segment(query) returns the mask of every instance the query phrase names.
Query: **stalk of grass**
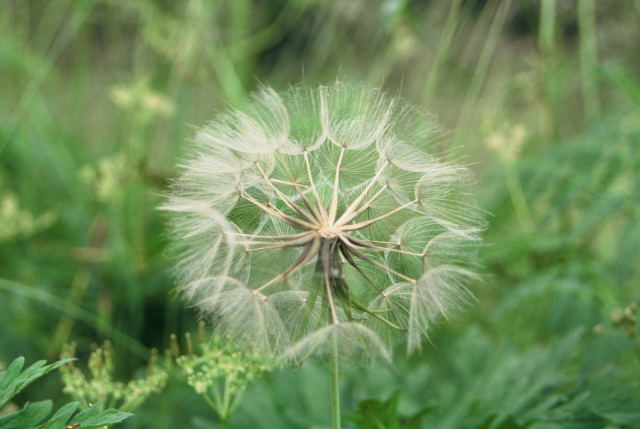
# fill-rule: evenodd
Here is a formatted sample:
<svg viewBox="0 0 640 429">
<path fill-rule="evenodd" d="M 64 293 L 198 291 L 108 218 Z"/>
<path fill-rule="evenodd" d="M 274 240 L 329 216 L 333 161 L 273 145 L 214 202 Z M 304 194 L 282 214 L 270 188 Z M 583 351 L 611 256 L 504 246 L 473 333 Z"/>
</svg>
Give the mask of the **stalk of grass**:
<svg viewBox="0 0 640 429">
<path fill-rule="evenodd" d="M 495 12 L 479 59 L 477 64 L 459 116 L 459 119 L 455 130 L 462 130 L 462 125 L 466 123 L 474 109 L 484 84 L 495 52 L 497 47 L 498 41 L 506 20 L 507 14 L 511 4 L 511 0 L 506 0 L 502 2 L 494 2 L 496 5 Z M 454 143 L 458 144 L 465 139 L 464 133 L 457 132 Z"/>
<path fill-rule="evenodd" d="M 45 289 L 28 286 L 14 281 L 0 278 L 0 291 L 4 291 L 11 294 L 33 300 L 71 316 L 85 323 L 106 336 L 121 344 L 135 355 L 144 359 L 148 359 L 149 355 L 149 351 L 144 345 L 120 330 L 109 324 L 107 324 L 101 319 L 90 312 L 48 292 Z"/>
<path fill-rule="evenodd" d="M 580 69 L 581 73 L 585 120 L 589 121 L 597 117 L 600 111 L 600 105 L 598 92 L 597 71 L 598 64 L 597 55 L 596 26 L 596 8 L 594 0 L 578 0 L 578 20 L 580 44 L 579 52 L 580 54 Z"/>
<path fill-rule="evenodd" d="M 234 59 L 242 60 L 258 54 L 282 39 L 305 11 L 312 6 L 296 2 L 286 2 L 272 21 L 268 22 L 265 27 L 251 34 L 244 34 L 243 38 L 233 39 L 233 43 L 228 47 Z"/>
<path fill-rule="evenodd" d="M 538 44 L 540 49 L 544 55 L 549 55 L 553 52 L 555 44 L 555 30 L 556 8 L 556 0 L 542 0 L 540 9 L 540 13 L 538 33 Z"/>
<path fill-rule="evenodd" d="M 13 126 L 2 141 L 0 141 L 0 155 L 8 143 L 14 136 L 20 124 L 27 112 L 29 106 L 37 95 L 40 87 L 49 76 L 54 68 L 56 61 L 64 49 L 76 34 L 79 29 L 85 22 L 93 6 L 93 2 L 87 2 L 75 8 L 70 19 L 63 19 L 59 26 L 54 26 L 55 30 L 51 34 L 50 40 L 54 40 L 51 46 L 48 50 L 48 61 L 45 67 L 40 68 L 33 77 L 19 97 L 13 112 Z M 56 38 L 53 36 L 58 33 L 60 35 Z"/>
<path fill-rule="evenodd" d="M 557 102 L 556 79 L 555 75 L 557 70 L 555 53 L 556 49 L 556 0 L 542 0 L 540 9 L 538 33 L 538 44 L 541 54 L 541 73 L 544 114 L 544 123 L 542 127 L 545 134 L 548 140 L 554 139 L 557 135 Z"/>
<path fill-rule="evenodd" d="M 533 232 L 535 227 L 524 191 L 516 167 L 511 163 L 505 163 L 503 166 L 505 175 L 505 179 L 508 191 L 519 223 L 522 229 L 527 233 Z"/>
<path fill-rule="evenodd" d="M 225 95 L 225 98 L 232 104 L 236 104 L 240 102 L 246 94 L 246 90 L 242 81 L 239 70 L 235 62 L 231 51 L 228 47 L 224 36 L 221 31 L 215 31 L 216 39 L 216 44 L 208 44 L 206 48 L 206 54 L 210 63 L 219 82 L 220 87 Z M 239 30 L 237 27 L 242 20 L 242 16 L 243 2 L 233 2 L 234 5 L 232 13 L 233 18 L 231 23 L 235 24 L 232 34 L 237 34 Z M 211 13 L 218 14 L 219 10 L 215 10 Z M 206 26 L 206 21 L 201 25 Z"/>
<path fill-rule="evenodd" d="M 50 344 L 47 351 L 47 357 L 51 358 L 58 354 L 60 349 L 64 343 L 69 341 L 70 334 L 76 319 L 72 313 L 64 312 L 54 331 Z M 72 281 L 71 286 L 67 300 L 67 304 L 76 306 L 82 301 L 88 286 L 91 276 L 90 269 L 86 265 L 77 271 Z"/>
<path fill-rule="evenodd" d="M 439 41 L 435 57 L 429 73 L 424 92 L 425 94 L 425 105 L 428 105 L 428 100 L 432 97 L 432 93 L 437 84 L 440 73 L 441 66 L 447 58 L 456 31 L 460 22 L 460 13 L 462 0 L 453 0 L 449 9 L 447 17 L 441 37 Z"/>
<path fill-rule="evenodd" d="M 331 401 L 332 423 L 332 429 L 341 429 L 341 417 L 340 392 L 339 369 L 339 360 L 337 335 L 334 333 L 331 340 L 331 351 L 330 355 L 331 369 Z"/>
</svg>

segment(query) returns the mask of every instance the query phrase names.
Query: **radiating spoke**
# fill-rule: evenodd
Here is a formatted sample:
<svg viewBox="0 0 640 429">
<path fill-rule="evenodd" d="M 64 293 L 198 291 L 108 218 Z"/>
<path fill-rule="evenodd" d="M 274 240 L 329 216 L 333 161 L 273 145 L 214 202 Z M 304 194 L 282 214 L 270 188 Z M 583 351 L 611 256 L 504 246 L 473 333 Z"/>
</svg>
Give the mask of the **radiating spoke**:
<svg viewBox="0 0 640 429">
<path fill-rule="evenodd" d="M 401 273 L 397 271 L 392 269 L 384 264 L 383 264 L 372 259 L 360 252 L 352 242 L 345 236 L 341 236 L 340 239 L 344 241 L 349 247 L 349 251 L 359 258 L 365 261 L 373 264 L 401 278 L 412 283 L 416 283 L 416 280 Z"/>
<path fill-rule="evenodd" d="M 399 242 L 394 242 L 377 240 L 367 239 L 362 238 L 358 238 L 358 240 L 361 240 L 366 241 L 372 243 L 385 244 L 397 246 L 399 246 L 402 244 Z"/>
<path fill-rule="evenodd" d="M 343 221 L 348 218 L 352 215 L 352 214 L 358 207 L 366 195 L 373 186 L 388 164 L 388 161 L 385 161 L 381 166 L 362 192 L 349 206 L 342 215 L 336 222 L 336 225 L 341 225 L 347 222 Z"/>
<path fill-rule="evenodd" d="M 401 254 L 419 257 L 423 257 L 425 253 L 420 253 L 385 247 L 373 245 L 365 239 L 357 239 L 349 236 L 349 240 L 359 247 L 366 250 L 384 251 L 388 251 L 396 253 Z"/>
<path fill-rule="evenodd" d="M 273 284 L 283 279 L 294 271 L 300 268 L 313 259 L 314 255 L 317 251 L 319 246 L 319 239 L 311 239 L 307 245 L 296 259 L 292 265 L 288 267 L 288 268 L 254 290 L 255 293 L 259 292 L 264 289 Z"/>
<path fill-rule="evenodd" d="M 304 238 L 304 239 L 292 241 L 280 242 L 258 241 L 256 240 L 238 241 L 237 244 L 248 246 L 246 245 L 262 245 L 271 246 L 271 248 L 294 247 L 304 244 L 308 241 L 309 238 Z"/>
<path fill-rule="evenodd" d="M 374 194 L 368 201 L 355 211 L 345 218 L 343 214 L 342 220 L 336 223 L 339 226 L 344 225 L 351 221 L 367 209 L 371 207 L 372 203 L 376 200 L 378 196 L 389 188 L 385 185 Z"/>
<path fill-rule="evenodd" d="M 231 234 L 244 237 L 253 238 L 269 239 L 286 240 L 294 240 L 301 237 L 310 234 L 306 231 L 304 232 L 287 235 L 271 235 L 249 234 L 245 233 L 229 232 Z"/>
<path fill-rule="evenodd" d="M 376 285 L 357 264 L 349 252 L 347 245 L 341 240 L 340 250 L 342 254 L 349 264 L 360 274 L 367 280 L 367 282 L 377 290 L 377 292 L 382 293 L 382 288 Z"/>
<path fill-rule="evenodd" d="M 318 212 L 318 209 L 315 208 L 311 202 L 306 196 L 303 192 L 301 192 L 298 194 L 305 204 L 306 206 L 316 219 L 320 220 L 322 217 L 321 213 Z"/>
<path fill-rule="evenodd" d="M 252 248 L 247 250 L 254 251 L 268 249 L 272 249 L 292 247 L 299 247 L 304 245 L 314 238 L 313 234 L 311 232 L 307 232 L 297 238 L 292 240 L 287 240 L 279 242 L 265 241 L 255 240 L 239 241 L 238 244 L 247 246 L 258 245 L 263 245 L 263 247 L 257 248 Z"/>
<path fill-rule="evenodd" d="M 400 206 L 382 215 L 372 219 L 358 223 L 349 225 L 341 226 L 341 230 L 346 231 L 352 231 L 362 229 L 367 227 L 378 221 L 383 219 L 417 202 L 417 198 L 416 200 L 411 201 Z"/>
<path fill-rule="evenodd" d="M 270 180 L 274 183 L 282 184 L 292 186 L 296 188 L 305 187 L 305 185 L 298 183 L 287 181 L 275 178 L 271 178 Z"/>
<path fill-rule="evenodd" d="M 339 183 L 340 173 L 341 164 L 344 156 L 345 150 L 342 146 L 340 153 L 338 161 L 336 167 L 333 190 L 329 209 L 328 222 L 334 225 L 336 217 L 338 202 Z"/>
<path fill-rule="evenodd" d="M 311 186 L 311 190 L 313 195 L 316 200 L 317 206 L 322 218 L 322 221 L 326 222 L 327 216 L 326 210 L 325 210 L 319 195 L 316 188 L 313 178 L 307 152 L 304 152 L 304 159 L 307 171 L 309 181 Z"/>
<path fill-rule="evenodd" d="M 310 188 L 308 186 L 295 182 L 288 181 L 277 179 L 271 179 L 275 183 L 279 183 L 284 184 L 295 187 L 298 192 L 298 196 L 302 199 L 306 206 L 309 211 L 317 222 L 322 219 L 319 212 L 307 198 L 304 193 Z M 281 162 L 290 177 L 294 177 L 289 168 L 288 167 L 286 162 Z M 314 183 L 310 182 L 310 186 Z M 309 170 L 306 171 L 309 172 Z"/>
<path fill-rule="evenodd" d="M 318 211 L 309 200 L 306 196 L 304 191 L 299 188 L 305 188 L 310 189 L 304 185 L 300 184 L 277 179 L 270 179 L 275 183 L 285 184 L 296 187 L 298 191 L 298 195 L 302 200 L 309 211 L 315 219 L 321 219 L 320 215 Z"/>
<path fill-rule="evenodd" d="M 312 229 L 314 226 L 308 222 L 294 218 L 284 213 L 277 208 L 268 206 L 258 201 L 244 192 L 241 192 L 241 196 L 261 209 L 267 213 L 279 218 L 289 224 L 295 227 L 305 229 Z"/>
<path fill-rule="evenodd" d="M 257 162 L 255 164 L 257 169 L 259 170 L 262 176 L 270 187 L 276 192 L 287 206 L 301 216 L 307 221 L 311 223 L 315 223 L 319 220 L 313 218 L 313 216 L 305 212 L 298 206 L 294 202 L 290 200 L 288 196 L 281 191 L 275 186 L 267 175 Z"/>
</svg>

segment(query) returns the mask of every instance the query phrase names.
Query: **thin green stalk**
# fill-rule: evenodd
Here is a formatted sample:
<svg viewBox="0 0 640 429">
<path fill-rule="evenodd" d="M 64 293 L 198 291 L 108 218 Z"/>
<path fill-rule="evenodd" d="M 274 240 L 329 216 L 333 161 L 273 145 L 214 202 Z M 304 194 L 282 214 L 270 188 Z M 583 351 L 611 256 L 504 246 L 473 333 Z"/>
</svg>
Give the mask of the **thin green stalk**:
<svg viewBox="0 0 640 429">
<path fill-rule="evenodd" d="M 225 422 L 229 417 L 230 413 L 230 397 L 228 383 L 228 378 L 225 378 L 223 390 L 223 400 L 222 417 Z"/>
<path fill-rule="evenodd" d="M 50 360 L 59 352 L 62 345 L 69 340 L 70 335 L 76 320 L 76 318 L 71 314 L 64 312 L 60 318 L 58 323 L 52 335 L 47 352 L 47 356 Z M 76 273 L 73 278 L 68 296 L 65 300 L 69 303 L 76 306 L 80 305 L 83 297 L 84 297 L 90 281 L 91 275 L 89 268 L 83 265 Z"/>
<path fill-rule="evenodd" d="M 455 33 L 459 26 L 460 20 L 460 13 L 462 0 L 452 0 L 443 30 L 443 34 L 439 42 L 433 64 L 431 67 L 425 88 L 425 106 L 432 97 L 432 91 L 436 88 L 442 65 L 448 57 L 450 49 Z"/>
<path fill-rule="evenodd" d="M 48 61 L 43 67 L 39 68 L 20 95 L 13 113 L 12 123 L 6 136 L 0 143 L 0 154 L 3 151 L 18 129 L 27 112 L 29 106 L 38 94 L 39 89 L 54 68 L 56 62 L 64 49 L 71 41 L 75 37 L 76 33 L 85 22 L 93 7 L 93 2 L 86 2 L 83 6 L 76 9 L 66 25 L 60 32 L 60 34 L 52 43 L 49 49 L 47 57 Z M 62 27 L 63 23 L 62 21 L 59 26 Z"/>
<path fill-rule="evenodd" d="M 462 130 L 464 124 L 468 121 L 474 110 L 488 73 L 505 23 L 511 0 L 506 0 L 502 2 L 494 2 L 495 6 L 495 10 L 484 45 L 477 64 L 463 105 L 460 112 L 456 128 L 458 130 Z M 454 147 L 465 139 L 462 133 L 457 133 Z"/>
<path fill-rule="evenodd" d="M 219 399 L 218 397 L 215 402 L 214 402 L 206 392 L 202 395 L 205 400 L 218 414 L 220 420 L 217 427 L 220 428 L 224 428 L 226 425 L 226 419 L 222 417 L 220 413 Z M 214 389 L 214 393 L 217 398 L 218 394 L 217 394 Z"/>
<path fill-rule="evenodd" d="M 147 359 L 149 355 L 149 350 L 142 344 L 135 339 L 112 325 L 106 321 L 97 317 L 92 313 L 74 304 L 56 296 L 46 291 L 45 288 L 29 286 L 0 277 L 0 291 L 4 291 L 15 296 L 19 296 L 39 302 L 44 305 L 57 310 L 64 314 L 67 314 L 91 327 L 106 336 L 121 344 L 134 354 L 139 357 Z"/>
<path fill-rule="evenodd" d="M 341 429 L 340 412 L 340 397 L 339 374 L 339 368 L 338 345 L 336 334 L 333 332 L 331 340 L 331 400 L 332 422 L 332 429 Z"/>
<path fill-rule="evenodd" d="M 580 59 L 585 115 L 585 119 L 590 120 L 597 117 L 600 110 L 597 80 L 597 57 L 595 1 L 593 0 L 580 0 L 578 3 L 578 19 L 580 42 Z"/>
<path fill-rule="evenodd" d="M 553 52 L 555 44 L 555 28 L 556 4 L 555 0 L 542 0 L 540 12 L 540 22 L 538 34 L 538 44 L 543 55 L 549 55 Z"/>
<path fill-rule="evenodd" d="M 237 67 L 236 61 L 232 56 L 232 52 L 228 49 L 227 42 L 221 31 L 216 33 L 217 39 L 217 43 L 213 44 L 207 44 L 205 51 L 212 66 L 214 72 L 225 95 L 227 101 L 233 104 L 239 103 L 246 93 L 246 89 L 243 83 Z M 239 16 L 242 12 L 238 12 L 237 19 L 241 19 Z M 220 12 L 216 9 L 215 13 Z"/>
<path fill-rule="evenodd" d="M 548 140 L 552 140 L 558 135 L 558 128 L 556 119 L 558 115 L 557 107 L 558 103 L 558 87 L 559 77 L 556 77 L 557 68 L 556 63 L 555 47 L 556 43 L 556 0 L 542 0 L 540 11 L 538 37 L 538 44 L 541 54 L 541 67 L 543 110 L 544 122 L 542 126 Z"/>
<path fill-rule="evenodd" d="M 531 217 L 530 210 L 517 171 L 512 164 L 504 165 L 507 186 L 514 209 L 519 222 L 523 230 L 527 233 L 533 232 L 534 228 L 534 223 Z"/>
</svg>

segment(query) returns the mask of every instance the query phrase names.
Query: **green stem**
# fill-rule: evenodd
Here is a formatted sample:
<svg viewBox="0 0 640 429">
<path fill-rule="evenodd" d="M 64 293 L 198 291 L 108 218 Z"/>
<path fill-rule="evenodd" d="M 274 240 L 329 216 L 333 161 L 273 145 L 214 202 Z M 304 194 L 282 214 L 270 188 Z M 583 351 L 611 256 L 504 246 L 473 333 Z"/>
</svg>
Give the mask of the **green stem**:
<svg viewBox="0 0 640 429">
<path fill-rule="evenodd" d="M 229 379 L 225 378 L 224 385 L 223 397 L 222 412 L 221 416 L 223 420 L 224 421 L 228 420 L 230 413 L 230 398 L 228 384 L 228 380 Z"/>
<path fill-rule="evenodd" d="M 219 399 L 219 396 L 215 390 L 213 390 L 215 399 L 214 401 L 206 392 L 202 394 L 202 396 L 205 400 L 212 408 L 217 414 L 221 421 L 222 420 L 223 420 L 221 416 L 221 407 Z"/>
<path fill-rule="evenodd" d="M 539 20 L 538 43 L 541 54 L 541 71 L 542 99 L 543 109 L 541 109 L 542 126 L 548 140 L 552 140 L 558 135 L 558 126 L 556 118 L 558 117 L 558 73 L 555 43 L 556 45 L 556 0 L 542 0 L 540 10 Z"/>
<path fill-rule="evenodd" d="M 331 393 L 332 429 L 341 429 L 340 412 L 339 366 L 338 355 L 338 344 L 336 335 L 334 331 L 331 340 Z"/>
<path fill-rule="evenodd" d="M 531 216 L 527 200 L 525 195 L 517 172 L 513 165 L 509 163 L 505 167 L 506 182 L 513 206 L 514 206 L 516 216 L 521 227 L 525 233 L 530 233 L 534 231 L 535 226 Z"/>
<path fill-rule="evenodd" d="M 598 69 L 596 31 L 596 4 L 594 0 L 580 0 L 578 3 L 578 17 L 580 44 L 580 60 L 585 114 L 586 120 L 592 120 L 598 117 L 600 109 L 599 102 L 599 95 L 597 77 Z"/>
</svg>

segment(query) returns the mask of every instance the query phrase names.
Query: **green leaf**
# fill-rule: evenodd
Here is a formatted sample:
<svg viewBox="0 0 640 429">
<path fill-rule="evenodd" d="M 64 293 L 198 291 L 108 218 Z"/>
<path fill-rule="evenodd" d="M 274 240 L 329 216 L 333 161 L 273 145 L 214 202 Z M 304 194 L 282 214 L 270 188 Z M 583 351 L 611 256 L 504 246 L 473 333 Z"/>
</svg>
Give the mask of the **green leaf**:
<svg viewBox="0 0 640 429">
<path fill-rule="evenodd" d="M 119 423 L 132 416 L 132 413 L 124 412 L 113 409 L 101 410 L 99 408 L 99 404 L 96 404 L 91 407 L 81 411 L 78 415 L 71 419 L 71 423 L 80 423 L 82 428 L 83 429 L 96 428 L 108 425 Z"/>
<path fill-rule="evenodd" d="M 31 365 L 20 374 L 17 379 L 16 390 L 14 395 L 18 393 L 31 383 L 51 371 L 73 360 L 72 358 L 55 362 L 45 366 L 46 361 L 42 360 Z"/>
<path fill-rule="evenodd" d="M 482 425 L 477 427 L 477 429 L 523 429 L 526 427 L 519 424 L 510 416 L 505 416 L 498 414 L 488 418 Z"/>
<path fill-rule="evenodd" d="M 97 428 L 121 422 L 133 414 L 112 410 L 101 410 L 97 404 L 83 411 L 72 417 L 79 406 L 79 402 L 72 402 L 61 407 L 41 429 L 60 429 L 68 424 L 80 423 L 83 429 Z M 38 378 L 68 362 L 74 359 L 63 360 L 46 365 L 46 361 L 42 360 L 35 363 L 23 370 L 25 360 L 22 356 L 13 361 L 5 371 L 0 372 L 0 407 Z M 7 415 L 0 418 L 0 429 L 32 429 L 42 423 L 51 411 L 53 403 L 49 400 L 24 405 L 23 409 Z"/>
<path fill-rule="evenodd" d="M 24 357 L 19 357 L 13 361 L 7 370 L 1 373 L 0 386 L 0 407 L 7 403 L 10 399 L 16 395 L 32 382 L 51 371 L 72 360 L 72 359 L 63 360 L 47 365 L 45 360 L 38 361 L 22 371 L 24 363 Z"/>
<path fill-rule="evenodd" d="M 399 417 L 397 408 L 400 397 L 400 390 L 396 390 L 387 401 L 370 400 L 366 400 L 359 403 L 357 412 L 347 413 L 344 417 L 348 420 L 356 424 L 359 429 L 419 429 L 421 420 L 424 415 L 431 411 L 431 408 L 424 408 L 417 413 L 410 417 Z"/>
<path fill-rule="evenodd" d="M 4 406 L 13 395 L 14 388 L 9 388 L 15 384 L 16 377 L 18 376 L 24 365 L 25 360 L 24 357 L 19 357 L 13 361 L 5 371 L 0 372 L 0 408 Z"/>
<path fill-rule="evenodd" d="M 52 408 L 52 401 L 48 400 L 25 404 L 23 409 L 0 418 L 0 429 L 28 429 L 33 428 L 44 420 L 50 412 Z"/>
<path fill-rule="evenodd" d="M 59 429 L 64 427 L 69 421 L 74 412 L 78 409 L 79 403 L 77 402 L 72 402 L 65 405 L 58 410 L 47 423 L 42 429 Z"/>
</svg>

